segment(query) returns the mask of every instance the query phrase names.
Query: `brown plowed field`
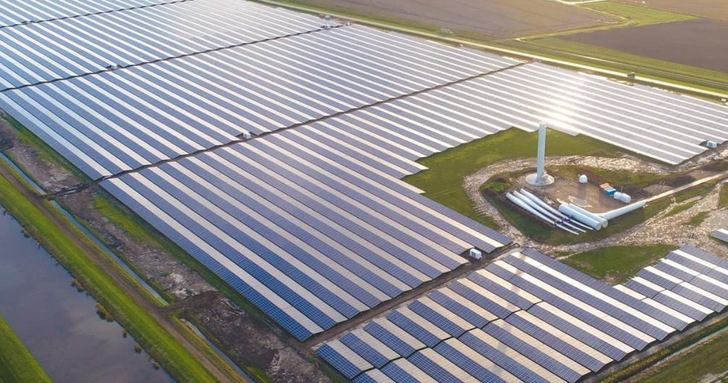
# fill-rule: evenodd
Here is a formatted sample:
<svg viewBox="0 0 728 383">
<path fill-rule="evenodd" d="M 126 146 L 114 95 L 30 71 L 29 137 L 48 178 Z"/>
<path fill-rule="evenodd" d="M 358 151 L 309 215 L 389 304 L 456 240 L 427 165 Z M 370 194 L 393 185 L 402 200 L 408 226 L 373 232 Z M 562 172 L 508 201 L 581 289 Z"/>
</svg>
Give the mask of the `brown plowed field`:
<svg viewBox="0 0 728 383">
<path fill-rule="evenodd" d="M 695 19 L 686 21 L 651 25 L 633 28 L 621 28 L 565 36 L 561 39 L 612 49 L 636 55 L 722 72 L 728 74 L 728 22 L 705 19 Z"/>
<path fill-rule="evenodd" d="M 650 8 L 662 10 L 720 20 L 728 21 L 728 1 L 724 0 L 648 0 L 646 5 Z M 630 4 L 645 5 L 644 0 L 617 0 L 620 2 Z"/>
<path fill-rule="evenodd" d="M 592 11 L 547 0 L 358 0 L 293 0 L 292 2 L 325 8 L 337 11 L 401 23 L 413 23 L 414 25 L 434 29 L 447 28 L 460 35 L 473 36 L 488 38 L 501 38 L 540 34 L 604 24 L 616 21 L 609 17 Z"/>
</svg>

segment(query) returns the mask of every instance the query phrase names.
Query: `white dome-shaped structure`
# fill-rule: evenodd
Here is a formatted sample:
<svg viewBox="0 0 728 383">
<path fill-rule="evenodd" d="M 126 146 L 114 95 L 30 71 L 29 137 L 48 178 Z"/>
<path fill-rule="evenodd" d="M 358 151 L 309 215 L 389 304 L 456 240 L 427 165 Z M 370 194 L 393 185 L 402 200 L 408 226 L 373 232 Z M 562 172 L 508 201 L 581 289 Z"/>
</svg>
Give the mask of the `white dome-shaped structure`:
<svg viewBox="0 0 728 383">
<path fill-rule="evenodd" d="M 578 178 L 580 184 L 586 184 L 588 181 L 588 177 L 584 174 L 583 174 L 579 176 L 579 180 Z"/>
</svg>

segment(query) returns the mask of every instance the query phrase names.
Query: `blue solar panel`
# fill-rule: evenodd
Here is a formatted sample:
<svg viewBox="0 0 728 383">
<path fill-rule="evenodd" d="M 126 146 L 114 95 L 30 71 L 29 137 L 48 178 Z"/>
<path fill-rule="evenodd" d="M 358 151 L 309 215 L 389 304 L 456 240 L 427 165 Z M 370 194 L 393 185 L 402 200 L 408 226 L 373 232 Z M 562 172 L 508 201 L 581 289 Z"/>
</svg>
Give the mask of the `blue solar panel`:
<svg viewBox="0 0 728 383">
<path fill-rule="evenodd" d="M 389 359 L 376 350 L 371 346 L 352 333 L 349 333 L 340 338 L 340 341 L 348 347 L 377 368 L 380 368 L 391 360 Z"/>
<path fill-rule="evenodd" d="M 710 281 L 703 278 L 699 278 L 695 277 L 690 283 L 690 284 L 716 295 L 724 299 L 728 299 L 728 290 L 725 286 L 721 286 L 717 285 L 715 281 Z"/>
<path fill-rule="evenodd" d="M 439 271 L 430 265 L 423 259 L 415 256 L 389 242 L 385 241 L 377 234 L 363 228 L 353 222 L 347 217 L 318 202 L 306 197 L 289 185 L 292 183 L 305 185 L 320 198 L 324 198 L 328 203 L 336 203 L 340 202 L 353 211 L 358 212 L 362 218 L 372 217 L 360 208 L 343 202 L 321 186 L 303 180 L 298 173 L 278 167 L 267 162 L 267 169 L 250 168 L 250 173 L 282 190 L 300 202 L 333 220 L 338 224 L 344 227 L 390 254 L 409 264 L 430 277 L 441 275 Z M 280 181 L 271 179 L 270 172 L 275 172 L 290 180 L 288 185 L 282 185 Z M 384 269 L 391 273 L 398 272 L 402 269 L 389 267 Z M 251 152 L 245 154 L 254 160 L 260 159 L 257 155 Z M 396 274 L 398 278 L 407 276 L 400 274 Z M 261 157 L 259 163 L 266 163 Z M 374 223 L 378 221 L 366 221 Z"/>
<path fill-rule="evenodd" d="M 399 337 L 393 334 L 376 322 L 371 322 L 364 327 L 365 331 L 389 347 L 403 357 L 407 357 L 417 351 L 417 349 L 403 340 Z M 422 348 L 426 345 L 422 344 Z"/>
<path fill-rule="evenodd" d="M 687 258 L 678 254 L 672 251 L 666 258 L 677 263 L 703 274 L 709 273 L 715 267 L 710 265 L 710 267 Z"/>
<path fill-rule="evenodd" d="M 685 245 L 680 250 L 684 252 L 699 258 L 710 263 L 728 270 L 728 262 L 724 259 L 689 245 Z"/>
<path fill-rule="evenodd" d="M 147 221 L 155 223 L 155 228 L 171 239 L 206 267 L 254 304 L 299 340 L 302 341 L 310 337 L 312 333 L 279 308 L 273 304 L 266 298 L 221 265 L 211 257 L 200 250 L 186 238 L 180 235 L 170 226 L 165 222 L 156 217 L 141 203 L 122 192 L 116 185 L 106 182 L 102 186 L 114 195 Z"/>
<path fill-rule="evenodd" d="M 647 286 L 632 279 L 631 279 L 624 283 L 624 286 L 632 290 L 649 298 L 653 297 L 655 295 L 664 289 L 660 287 L 660 290 L 655 290 Z"/>
<path fill-rule="evenodd" d="M 555 350 L 594 372 L 599 371 L 605 364 L 574 346 L 567 341 L 563 340 L 550 332 L 531 322 L 518 315 L 513 315 L 506 319 L 507 322 L 519 328 L 519 329 L 537 339 Z"/>
<path fill-rule="evenodd" d="M 396 324 L 401 328 L 422 342 L 429 347 L 432 347 L 443 340 L 433 333 L 430 328 L 426 328 L 416 323 L 409 318 L 398 311 L 393 311 L 386 317 L 392 322 Z M 430 325 L 433 327 L 436 325 L 432 324 Z"/>
<path fill-rule="evenodd" d="M 707 308 L 716 312 L 722 311 L 725 307 L 725 305 L 699 293 L 690 289 L 683 284 L 681 284 L 672 289 L 673 292 L 677 294 L 687 298 L 691 301 Z"/>
<path fill-rule="evenodd" d="M 486 357 L 497 364 L 504 369 L 525 382 L 542 383 L 550 383 L 539 375 L 516 361 L 502 352 L 500 347 L 496 348 L 491 346 L 477 338 L 470 332 L 463 334 L 463 335 L 458 339 L 480 354 Z"/>
<path fill-rule="evenodd" d="M 475 362 L 467 356 L 456 349 L 446 342 L 442 342 L 433 349 L 447 359 L 474 377 L 476 377 L 480 382 L 497 383 L 506 383 L 506 381 L 495 375 L 481 365 Z"/>
<path fill-rule="evenodd" d="M 417 352 L 408 358 L 409 361 L 433 378 L 437 383 L 459 383 L 463 381 L 452 374 L 443 366 L 428 358 L 421 352 Z"/>
<path fill-rule="evenodd" d="M 344 315 L 350 318 L 360 312 L 352 306 L 341 297 L 333 293 L 299 269 L 291 264 L 274 252 L 262 245 L 244 232 L 232 222 L 227 222 L 207 209 L 200 203 L 198 198 L 186 195 L 179 191 L 172 185 L 154 173 L 148 172 L 147 179 L 160 186 L 191 209 L 195 211 L 239 242 L 272 265 L 294 279 L 305 288 L 310 291 L 315 291 L 318 296 L 328 304 Z M 275 238 L 273 233 L 260 224 L 251 217 L 239 211 L 236 217 L 249 228 L 262 230 L 269 239 L 279 239 L 278 244 L 284 245 L 285 238 Z M 301 249 L 291 247 L 292 253 L 303 253 Z"/>
<path fill-rule="evenodd" d="M 463 328 L 430 307 L 418 300 L 411 302 L 408 307 L 413 311 L 454 337 L 458 337 L 463 333 L 473 328 L 474 327 Z"/>
<path fill-rule="evenodd" d="M 503 306 L 471 289 L 460 282 L 455 282 L 449 286 L 449 288 L 481 307 L 501 318 L 505 318 L 514 312 L 514 310 Z"/>
<path fill-rule="evenodd" d="M 653 266 L 653 267 L 668 274 L 672 276 L 680 279 L 687 282 L 691 281 L 694 278 L 695 274 L 680 269 L 674 266 L 668 264 L 664 262 L 660 262 Z"/>
<path fill-rule="evenodd" d="M 712 236 L 724 242 L 728 242 L 728 233 L 727 233 L 720 231 L 714 231 L 712 234 Z"/>
<path fill-rule="evenodd" d="M 669 290 L 673 288 L 677 285 L 677 282 L 672 281 L 662 276 L 645 269 L 641 269 L 636 275 L 663 288 Z"/>
<path fill-rule="evenodd" d="M 702 321 L 707 315 L 707 314 L 697 309 L 686 303 L 680 301 L 662 292 L 653 297 L 654 300 L 667 306 L 673 309 L 698 321 Z"/>
<path fill-rule="evenodd" d="M 482 330 L 516 350 L 533 361 L 537 363 L 556 375 L 570 382 L 574 382 L 579 379 L 581 375 L 537 348 L 531 345 L 507 331 L 491 323 Z"/>
<path fill-rule="evenodd" d="M 398 268 L 388 260 L 383 258 L 358 242 L 343 234 L 338 230 L 307 213 L 287 199 L 280 198 L 276 200 L 276 205 L 282 209 L 294 215 L 318 231 L 325 234 L 352 251 L 360 255 L 383 270 L 410 286 L 416 286 L 420 284 L 420 280 Z M 400 295 L 403 291 L 385 280 L 374 270 L 361 267 L 352 262 L 347 262 L 346 266 L 364 278 L 372 282 L 380 289 L 392 297 Z M 230 195 L 249 204 L 255 204 L 255 201 L 242 197 L 239 192 L 217 180 L 201 169 L 195 168 L 194 171 L 207 179 Z M 270 194 L 258 184 L 249 182 L 241 176 L 231 173 L 225 174 L 262 197 Z M 217 163 L 211 159 L 203 156 L 199 158 L 214 167 Z M 346 262 L 345 257 L 336 257 L 337 261 Z M 267 211 L 255 205 L 251 205 L 263 212 Z"/>
<path fill-rule="evenodd" d="M 497 283 L 488 279 L 477 273 L 471 273 L 467 278 L 489 291 L 497 295 L 507 301 L 525 310 L 531 307 L 532 303 L 528 300 L 522 297 L 516 293 Z"/>
<path fill-rule="evenodd" d="M 562 318 L 546 310 L 539 305 L 534 305 L 528 312 L 588 345 L 607 356 L 615 360 L 620 360 L 625 357 L 627 353 L 616 347 L 607 340 L 599 336 L 577 324 Z"/>
<path fill-rule="evenodd" d="M 464 306 L 457 301 L 447 296 L 438 290 L 430 294 L 429 298 L 456 314 L 459 317 L 470 323 L 476 327 L 481 328 L 487 324 L 490 320 Z"/>
<path fill-rule="evenodd" d="M 381 371 L 385 373 L 389 377 L 398 383 L 422 383 L 420 380 L 414 377 L 398 365 L 394 363 L 390 363 L 382 368 Z"/>
<path fill-rule="evenodd" d="M 559 290 L 603 312 L 604 312 L 657 339 L 663 339 L 668 333 L 661 329 L 603 299 L 588 293 L 558 278 L 549 274 L 542 270 L 530 265 L 525 262 L 514 257 L 507 257 L 505 261 L 534 276 L 547 283 L 554 288 Z"/>
<path fill-rule="evenodd" d="M 324 344 L 315 352 L 345 376 L 350 379 L 354 378 L 363 371 L 357 367 L 346 358 L 327 344 Z"/>
<path fill-rule="evenodd" d="M 517 275 L 514 275 L 510 282 L 560 309 L 565 312 L 583 321 L 612 336 L 633 348 L 640 350 L 645 347 L 647 343 L 602 318 L 589 312 L 580 306 L 563 299 L 561 294 L 557 295 L 539 287 Z M 493 264 L 488 267 L 488 271 L 502 269 L 497 265 Z"/>
</svg>

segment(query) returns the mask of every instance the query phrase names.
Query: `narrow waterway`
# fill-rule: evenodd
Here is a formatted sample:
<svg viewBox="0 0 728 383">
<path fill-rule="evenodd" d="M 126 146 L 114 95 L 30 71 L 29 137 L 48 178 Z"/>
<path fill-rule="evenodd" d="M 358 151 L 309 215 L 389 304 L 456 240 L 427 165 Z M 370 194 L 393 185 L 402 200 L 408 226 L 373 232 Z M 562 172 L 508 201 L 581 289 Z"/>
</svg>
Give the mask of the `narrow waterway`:
<svg viewBox="0 0 728 383">
<path fill-rule="evenodd" d="M 84 293 L 80 293 L 70 285 L 72 276 L 31 238 L 25 237 L 19 224 L 6 213 L 0 217 L 0 313 L 51 379 L 58 383 L 100 382 L 111 383 L 160 383 L 174 381 L 162 370 L 155 370 L 147 354 L 135 352 L 135 341 L 130 337 L 123 338 L 123 330 L 118 324 L 100 319 L 96 312 L 95 301 Z"/>
</svg>

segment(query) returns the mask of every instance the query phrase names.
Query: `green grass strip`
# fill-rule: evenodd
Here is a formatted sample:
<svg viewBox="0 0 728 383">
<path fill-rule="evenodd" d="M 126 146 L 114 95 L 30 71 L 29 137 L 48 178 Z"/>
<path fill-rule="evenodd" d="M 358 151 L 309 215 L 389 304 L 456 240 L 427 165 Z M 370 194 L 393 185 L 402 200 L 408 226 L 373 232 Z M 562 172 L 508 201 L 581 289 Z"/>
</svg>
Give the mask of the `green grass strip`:
<svg viewBox="0 0 728 383">
<path fill-rule="evenodd" d="M 641 26 L 654 24 L 691 20 L 696 18 L 694 16 L 666 11 L 654 9 L 648 7 L 621 3 L 613 1 L 598 2 L 583 4 L 582 7 L 620 17 L 625 18 L 630 21 L 630 26 Z"/>
<path fill-rule="evenodd" d="M 73 242 L 30 201 L 23 196 L 6 178 L 0 176 L 0 202 L 23 226 L 27 232 L 35 238 L 68 269 L 71 274 L 82 283 L 101 304 L 112 313 L 122 326 L 127 329 L 146 350 L 179 382 L 215 382 L 213 376 L 146 311 L 113 282 L 109 276 L 90 259 L 84 255 L 84 251 Z M 89 246 L 95 246 L 89 241 Z"/>
<path fill-rule="evenodd" d="M 17 337 L 7 323 L 0 316 L 0 383 L 23 382 L 43 383 L 51 381 L 34 358 Z"/>
<path fill-rule="evenodd" d="M 649 265 L 655 261 L 666 256 L 671 251 L 678 248 L 670 245 L 650 245 L 648 246 L 618 246 L 602 248 L 574 255 L 562 261 L 564 263 L 588 275 L 601 280 L 608 280 L 613 283 L 619 284 L 624 282 L 643 268 Z"/>
<path fill-rule="evenodd" d="M 708 382 L 718 381 L 725 382 L 724 378 L 728 369 L 728 333 L 724 332 L 707 342 L 697 346 L 694 350 L 679 357 L 657 373 L 642 382 L 647 383 L 689 382 L 710 381 Z"/>
</svg>

